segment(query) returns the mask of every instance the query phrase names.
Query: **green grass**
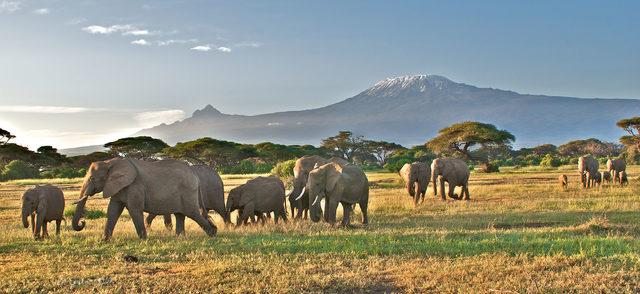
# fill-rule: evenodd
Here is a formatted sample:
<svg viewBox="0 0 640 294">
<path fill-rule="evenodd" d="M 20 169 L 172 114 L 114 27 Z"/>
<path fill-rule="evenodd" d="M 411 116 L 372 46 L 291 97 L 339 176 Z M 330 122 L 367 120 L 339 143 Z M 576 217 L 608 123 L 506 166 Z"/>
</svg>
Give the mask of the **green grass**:
<svg viewBox="0 0 640 294">
<path fill-rule="evenodd" d="M 347 229 L 306 221 L 250 226 L 237 229 L 224 226 L 220 217 L 212 214 L 220 230 L 216 238 L 208 238 L 190 219 L 187 224 L 187 236 L 179 237 L 164 229 L 161 221 L 155 221 L 146 241 L 137 239 L 133 225 L 126 213 L 118 222 L 112 242 L 101 242 L 105 220 L 104 214 L 108 200 L 96 197 L 88 201 L 87 223 L 84 231 L 75 232 L 65 223 L 61 236 L 35 242 L 19 221 L 20 195 L 28 185 L 37 184 L 37 180 L 0 183 L 0 261 L 0 290 L 8 292 L 132 292 L 292 292 L 535 292 L 639 292 L 640 286 L 640 185 L 633 180 L 624 188 L 606 186 L 598 190 L 578 189 L 576 172 L 562 169 L 490 174 L 472 174 L 470 186 L 472 201 L 441 201 L 431 195 L 430 187 L 425 203 L 415 209 L 396 173 L 367 173 L 371 183 L 370 226 L 361 226 L 359 208 L 351 220 L 355 228 Z M 67 201 L 66 217 L 73 212 L 72 200 L 77 199 L 80 181 L 64 181 L 56 182 L 63 187 Z M 226 192 L 253 176 L 223 175 Z M 557 185 L 557 176 L 562 173 L 569 175 L 570 186 L 565 192 Z M 125 263 L 124 255 L 138 256 L 139 263 Z M 629 167 L 630 176 L 638 174 L 638 167 Z"/>
</svg>

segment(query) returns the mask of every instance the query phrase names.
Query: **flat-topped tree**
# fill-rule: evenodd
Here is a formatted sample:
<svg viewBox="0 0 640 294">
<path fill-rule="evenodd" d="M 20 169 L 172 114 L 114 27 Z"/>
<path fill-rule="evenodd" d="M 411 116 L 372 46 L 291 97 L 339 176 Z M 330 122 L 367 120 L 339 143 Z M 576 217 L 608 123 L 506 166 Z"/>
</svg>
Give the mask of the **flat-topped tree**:
<svg viewBox="0 0 640 294">
<path fill-rule="evenodd" d="M 621 128 L 626 131 L 630 135 L 623 136 L 619 139 L 622 144 L 629 147 L 635 147 L 636 151 L 640 151 L 640 117 L 631 117 L 633 118 L 623 119 L 617 122 L 617 126 Z"/>
<path fill-rule="evenodd" d="M 327 149 L 331 155 L 345 159 L 350 162 L 353 162 L 353 158 L 361 152 L 366 148 L 366 144 L 364 138 L 361 136 L 356 136 L 350 131 L 340 131 L 338 135 L 326 138 L 322 140 L 321 147 Z"/>
<path fill-rule="evenodd" d="M 5 145 L 12 139 L 16 137 L 13 135 L 8 131 L 1 128 L 0 129 L 0 145 Z"/>
<path fill-rule="evenodd" d="M 494 125 L 477 122 L 470 121 L 454 124 L 439 131 L 438 135 L 426 143 L 427 147 L 439 154 L 452 155 L 460 155 L 469 160 L 478 160 L 486 163 L 487 158 L 479 154 L 473 154 L 473 148 L 478 146 L 487 148 L 492 147 L 503 147 L 510 148 L 515 139 L 514 135 L 507 131 L 497 129 Z"/>
<path fill-rule="evenodd" d="M 147 136 L 139 136 L 137 137 L 130 137 L 119 139 L 115 141 L 104 144 L 104 148 L 109 148 L 111 153 L 115 155 L 139 159 L 152 159 L 165 148 L 170 146 L 161 140 Z"/>
</svg>

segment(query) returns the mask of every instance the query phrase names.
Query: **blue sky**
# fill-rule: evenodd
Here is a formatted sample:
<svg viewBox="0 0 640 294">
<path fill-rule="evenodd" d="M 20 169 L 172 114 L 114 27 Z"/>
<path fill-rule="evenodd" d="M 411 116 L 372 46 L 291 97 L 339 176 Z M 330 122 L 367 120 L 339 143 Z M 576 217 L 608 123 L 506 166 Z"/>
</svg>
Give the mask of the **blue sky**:
<svg viewBox="0 0 640 294">
<path fill-rule="evenodd" d="M 169 122 L 188 116 L 194 110 L 210 104 L 226 113 L 252 114 L 323 106 L 350 97 L 386 77 L 414 74 L 439 74 L 459 82 L 526 93 L 583 97 L 640 98 L 640 1 L 208 1 L 124 1 L 0 0 L 0 126 L 17 133 L 19 142 L 34 148 L 47 144 L 65 147 L 99 144 L 160 122 Z"/>
</svg>

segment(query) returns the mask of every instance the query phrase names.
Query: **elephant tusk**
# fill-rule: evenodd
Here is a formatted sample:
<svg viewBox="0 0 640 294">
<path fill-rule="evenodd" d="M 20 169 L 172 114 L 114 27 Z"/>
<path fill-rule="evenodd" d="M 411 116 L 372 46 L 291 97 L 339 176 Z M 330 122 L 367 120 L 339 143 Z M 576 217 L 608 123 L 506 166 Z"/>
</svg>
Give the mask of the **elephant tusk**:
<svg viewBox="0 0 640 294">
<path fill-rule="evenodd" d="M 88 198 L 90 196 L 86 195 L 76 201 L 71 204 L 75 204 L 73 205 L 77 204 L 82 201 Z"/>
<path fill-rule="evenodd" d="M 319 198 L 320 195 L 318 194 L 315 199 L 312 205 L 310 206 L 313 206 L 318 202 Z"/>
<path fill-rule="evenodd" d="M 302 198 L 303 194 L 305 193 L 306 187 L 307 186 L 303 187 L 302 191 L 299 196 L 295 199 L 295 201 L 300 200 L 298 199 Z"/>
</svg>

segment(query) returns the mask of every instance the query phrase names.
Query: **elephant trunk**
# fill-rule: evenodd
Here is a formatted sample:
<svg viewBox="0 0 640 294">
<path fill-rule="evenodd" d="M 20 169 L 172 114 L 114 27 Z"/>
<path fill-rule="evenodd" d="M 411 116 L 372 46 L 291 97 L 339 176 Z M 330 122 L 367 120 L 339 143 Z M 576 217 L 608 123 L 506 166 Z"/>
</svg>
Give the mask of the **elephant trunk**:
<svg viewBox="0 0 640 294">
<path fill-rule="evenodd" d="M 75 231 L 80 231 L 84 229 L 85 225 L 85 221 L 80 222 L 81 218 L 84 216 L 84 212 L 87 199 L 88 199 L 88 195 L 86 195 L 87 190 L 89 189 L 91 184 L 86 179 L 82 186 L 80 193 L 81 199 L 77 202 L 76 209 L 73 216 L 72 221 L 72 226 Z"/>
<path fill-rule="evenodd" d="M 438 193 L 437 188 L 437 176 L 435 172 L 433 170 L 431 173 L 431 177 L 433 184 L 433 195 L 436 196 L 437 196 Z"/>
<path fill-rule="evenodd" d="M 21 214 L 22 221 L 24 228 L 29 228 L 28 217 L 31 213 L 30 209 L 29 209 L 25 203 L 23 203 L 22 212 L 22 216 Z"/>
<path fill-rule="evenodd" d="M 415 195 L 415 182 L 414 182 L 410 180 L 406 183 L 406 187 L 408 194 L 412 197 L 416 196 Z"/>
</svg>

